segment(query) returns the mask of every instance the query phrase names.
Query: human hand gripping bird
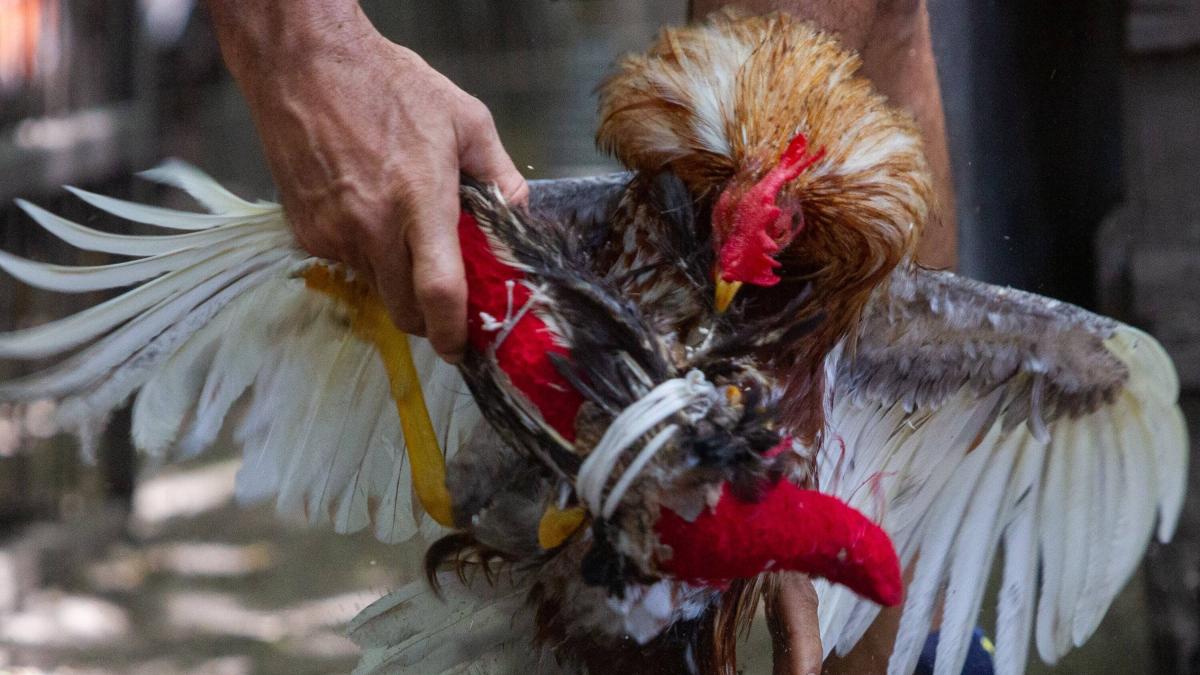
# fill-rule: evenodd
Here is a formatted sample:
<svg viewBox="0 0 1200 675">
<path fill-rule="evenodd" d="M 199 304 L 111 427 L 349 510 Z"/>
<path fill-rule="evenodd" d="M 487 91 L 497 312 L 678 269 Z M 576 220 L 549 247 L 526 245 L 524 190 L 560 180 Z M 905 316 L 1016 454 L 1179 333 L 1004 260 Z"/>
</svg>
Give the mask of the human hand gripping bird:
<svg viewBox="0 0 1200 675">
<path fill-rule="evenodd" d="M 265 2 L 261 0 L 207 0 L 228 66 L 245 94 L 290 223 L 299 243 L 311 254 L 352 266 L 377 293 L 395 324 L 408 333 L 424 336 L 443 358 L 457 362 L 465 345 L 466 288 L 455 228 L 460 172 L 497 186 L 510 203 L 523 203 L 529 187 L 503 148 L 488 108 L 428 65 L 419 55 L 385 38 L 372 25 L 356 2 Z"/>
<path fill-rule="evenodd" d="M 602 87 L 600 142 L 632 171 L 624 175 L 532 183 L 528 208 L 511 205 L 497 188 L 464 179 L 458 228 L 467 279 L 467 349 L 458 368 L 437 360 L 427 342 L 396 332 L 368 279 L 301 251 L 277 205 L 241 200 L 186 165 L 168 164 L 147 176 L 187 190 L 209 213 L 172 212 L 75 191 L 98 208 L 177 233 L 137 237 L 102 234 L 23 203 L 38 224 L 77 247 L 138 257 L 115 266 L 66 268 L 0 255 L 0 266 L 28 283 L 65 292 L 135 286 L 121 296 L 65 320 L 0 336 L 0 357 L 43 358 L 83 348 L 43 373 L 0 386 L 5 401 L 57 400 L 57 425 L 91 438 L 111 410 L 135 392 L 134 441 L 142 450 L 165 456 L 191 455 L 209 447 L 237 405 L 233 436 L 247 453 L 237 490 L 246 500 L 274 495 L 279 510 L 413 547 L 442 534 L 426 553 L 427 571 L 438 593 L 418 579 L 363 611 L 350 630 L 366 651 L 359 672 L 438 673 L 553 668 L 571 672 L 736 672 L 735 640 L 763 592 L 798 571 L 815 577 L 824 652 L 849 652 L 886 603 L 905 606 L 888 672 L 911 673 L 935 613 L 942 615 L 937 672 L 958 675 L 1000 544 L 1005 550 L 997 626 L 997 669 L 1022 672 L 1031 638 L 1048 663 L 1089 637 L 1153 535 L 1168 540 L 1182 501 L 1186 446 L 1172 365 L 1155 341 L 1137 330 L 1058 302 L 915 267 L 910 259 L 928 211 L 930 180 L 917 131 L 857 74 L 858 60 L 828 35 L 785 15 L 746 18 L 722 14 L 701 25 L 666 31 L 647 54 L 624 59 Z"/>
</svg>

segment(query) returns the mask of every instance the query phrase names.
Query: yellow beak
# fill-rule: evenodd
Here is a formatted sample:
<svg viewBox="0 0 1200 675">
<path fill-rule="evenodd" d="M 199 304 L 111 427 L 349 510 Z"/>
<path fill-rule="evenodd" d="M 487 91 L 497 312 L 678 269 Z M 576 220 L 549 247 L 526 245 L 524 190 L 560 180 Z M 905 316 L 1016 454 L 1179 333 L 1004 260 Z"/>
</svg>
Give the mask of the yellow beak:
<svg viewBox="0 0 1200 675">
<path fill-rule="evenodd" d="M 721 313 L 725 312 L 733 300 L 738 291 L 742 287 L 742 282 L 738 281 L 726 281 L 722 278 L 718 270 L 715 280 L 715 307 L 717 312 Z"/>
</svg>

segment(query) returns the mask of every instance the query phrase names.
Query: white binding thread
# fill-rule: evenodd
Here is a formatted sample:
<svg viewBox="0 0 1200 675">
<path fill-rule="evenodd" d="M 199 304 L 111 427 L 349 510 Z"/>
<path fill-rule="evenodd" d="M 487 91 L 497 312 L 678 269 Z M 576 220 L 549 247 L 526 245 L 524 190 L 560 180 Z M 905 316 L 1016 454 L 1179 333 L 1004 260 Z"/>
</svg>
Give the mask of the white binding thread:
<svg viewBox="0 0 1200 675">
<path fill-rule="evenodd" d="M 642 449 L 612 489 L 603 504 L 602 515 L 605 519 L 610 518 L 619 504 L 620 500 L 644 467 L 678 430 L 678 425 L 672 424 L 666 427 L 651 439 Z"/>
<path fill-rule="evenodd" d="M 479 312 L 483 330 L 489 332 L 496 332 L 498 336 L 492 341 L 491 349 L 494 353 L 501 346 L 515 327 L 535 305 L 545 300 L 544 286 L 535 285 L 526 281 L 520 282 L 532 292 L 528 299 L 518 310 L 515 306 L 514 293 L 516 281 L 511 279 L 505 281 L 507 300 L 506 312 L 503 321 L 486 312 Z"/>
<path fill-rule="evenodd" d="M 510 329 L 514 323 L 514 293 L 515 281 L 510 279 L 505 281 L 507 301 L 506 312 L 504 319 L 500 320 L 488 313 L 483 311 L 479 312 L 482 323 L 482 330 L 489 332 L 495 332 L 504 329 Z"/>
<path fill-rule="evenodd" d="M 616 416 L 579 470 L 576 482 L 577 492 L 592 514 L 607 518 L 615 511 L 625 493 L 649 462 L 680 428 L 674 423 L 663 429 L 647 442 L 634 460 L 626 469 L 606 499 L 602 501 L 604 488 L 621 456 L 648 432 L 673 415 L 682 412 L 689 422 L 694 422 L 705 416 L 717 397 L 716 389 L 699 370 L 692 370 L 684 377 L 664 381 Z"/>
</svg>

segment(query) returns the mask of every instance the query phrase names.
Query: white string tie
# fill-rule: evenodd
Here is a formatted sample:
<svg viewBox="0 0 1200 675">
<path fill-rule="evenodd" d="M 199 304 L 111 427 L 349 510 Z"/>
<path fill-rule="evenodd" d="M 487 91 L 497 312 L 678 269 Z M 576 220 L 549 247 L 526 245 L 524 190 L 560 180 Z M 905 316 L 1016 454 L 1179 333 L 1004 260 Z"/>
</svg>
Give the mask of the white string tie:
<svg viewBox="0 0 1200 675">
<path fill-rule="evenodd" d="M 625 493 L 651 460 L 679 430 L 679 424 L 670 424 L 653 436 L 643 447 L 618 480 L 607 499 L 603 499 L 604 488 L 620 458 L 646 434 L 671 416 L 680 413 L 691 423 L 705 416 L 717 398 L 716 388 L 697 370 L 692 370 L 683 377 L 671 379 L 661 383 L 616 416 L 579 470 L 576 485 L 579 495 L 592 514 L 608 518 L 616 509 Z"/>
<path fill-rule="evenodd" d="M 532 292 L 525 303 L 519 308 L 515 307 L 514 293 L 516 280 L 505 280 L 506 294 L 506 310 L 505 317 L 501 320 L 486 312 L 480 311 L 481 327 L 484 331 L 498 333 L 491 346 L 492 351 L 498 350 L 518 323 L 539 303 L 545 301 L 544 287 L 524 281 L 520 282 Z"/>
</svg>

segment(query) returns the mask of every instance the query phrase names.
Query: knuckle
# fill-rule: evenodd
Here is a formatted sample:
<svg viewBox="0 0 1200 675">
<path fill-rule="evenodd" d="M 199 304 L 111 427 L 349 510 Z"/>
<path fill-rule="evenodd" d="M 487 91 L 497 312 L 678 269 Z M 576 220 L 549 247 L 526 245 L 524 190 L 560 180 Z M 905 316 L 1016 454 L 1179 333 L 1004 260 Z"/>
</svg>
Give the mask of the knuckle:
<svg viewBox="0 0 1200 675">
<path fill-rule="evenodd" d="M 416 228 L 420 230 L 433 225 L 429 221 L 445 214 L 439 214 L 437 205 L 442 202 L 442 198 L 451 184 L 456 185 L 457 175 L 452 173 L 449 179 L 439 171 L 430 170 L 427 175 L 417 176 L 397 176 L 391 185 L 392 212 L 399 225 L 405 228 Z"/>
<path fill-rule="evenodd" d="M 445 337 L 434 337 L 431 335 L 428 339 L 436 352 L 444 358 L 454 361 L 462 357 L 463 345 L 460 341 L 453 340 Z"/>
<path fill-rule="evenodd" d="M 463 341 L 465 337 L 465 321 L 444 314 L 440 314 L 427 317 L 427 337 L 432 345 L 439 354 L 454 354 L 462 351 L 464 345 Z"/>
<path fill-rule="evenodd" d="M 494 121 L 490 109 L 481 101 L 474 97 L 469 97 L 464 106 L 463 112 L 464 120 L 467 130 L 474 133 L 485 133 L 494 128 Z"/>
<path fill-rule="evenodd" d="M 506 190 L 506 197 L 510 203 L 521 204 L 528 202 L 530 194 L 530 188 L 527 181 L 522 179 L 515 181 L 515 186 L 510 189 Z"/>
<path fill-rule="evenodd" d="M 412 214 L 418 210 L 418 205 L 422 204 L 427 195 L 432 191 L 432 181 L 426 177 L 416 177 L 399 175 L 391 182 L 390 191 L 394 209 L 404 221 L 412 220 Z"/>
<path fill-rule="evenodd" d="M 444 275 L 428 275 L 416 280 L 415 289 L 418 301 L 426 308 L 435 311 L 455 307 L 459 304 L 460 300 L 465 298 L 465 289 L 463 280 Z"/>
</svg>

